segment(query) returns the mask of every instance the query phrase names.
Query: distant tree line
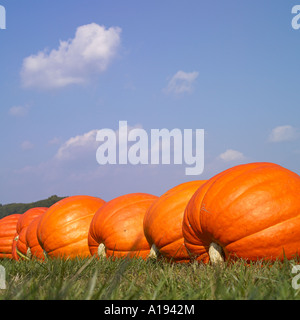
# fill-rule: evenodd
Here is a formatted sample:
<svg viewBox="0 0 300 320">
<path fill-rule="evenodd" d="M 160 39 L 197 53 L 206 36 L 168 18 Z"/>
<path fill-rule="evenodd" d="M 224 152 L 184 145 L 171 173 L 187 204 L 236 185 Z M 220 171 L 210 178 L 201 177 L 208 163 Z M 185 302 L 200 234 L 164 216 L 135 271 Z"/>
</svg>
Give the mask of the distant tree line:
<svg viewBox="0 0 300 320">
<path fill-rule="evenodd" d="M 18 214 L 16 213 L 22 214 L 31 208 L 38 207 L 50 207 L 51 205 L 66 197 L 58 197 L 57 195 L 53 195 L 46 199 L 30 203 L 13 203 L 4 205 L 0 204 L 0 219 L 6 216 L 13 214 Z"/>
</svg>

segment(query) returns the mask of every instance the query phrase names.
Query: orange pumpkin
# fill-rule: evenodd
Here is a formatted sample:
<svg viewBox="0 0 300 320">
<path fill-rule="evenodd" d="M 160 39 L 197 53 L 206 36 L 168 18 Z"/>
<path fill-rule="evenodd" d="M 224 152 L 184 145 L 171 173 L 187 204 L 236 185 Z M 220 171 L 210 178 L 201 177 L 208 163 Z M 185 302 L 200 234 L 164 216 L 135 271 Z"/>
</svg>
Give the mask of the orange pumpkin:
<svg viewBox="0 0 300 320">
<path fill-rule="evenodd" d="M 88 245 L 88 234 L 91 221 L 95 213 L 105 202 L 105 201 L 97 197 L 81 195 L 77 196 L 73 196 L 62 199 L 50 207 L 41 218 L 37 227 L 37 235 L 38 241 L 43 250 L 46 252 L 48 257 L 54 258 L 58 257 L 63 258 L 72 258 L 79 257 L 84 258 L 90 256 L 90 253 Z"/>
<path fill-rule="evenodd" d="M 21 214 L 13 214 L 0 219 L 0 259 L 7 258 L 12 259 L 12 250 L 13 240 L 15 236 L 16 232 L 17 226 L 18 221 L 21 216 Z"/>
<path fill-rule="evenodd" d="M 272 260 L 283 259 L 285 255 L 289 260 L 298 253 L 300 249 L 300 176 L 295 173 L 276 164 L 263 162 L 240 165 L 226 170 L 213 177 L 197 190 L 189 202 L 186 208 L 183 221 L 183 233 L 187 249 L 199 260 L 205 262 L 211 261 L 215 262 L 226 259 L 242 258 L 248 261 L 254 261 L 258 259 Z"/>
<path fill-rule="evenodd" d="M 90 251 L 92 255 L 98 254 L 98 256 L 129 257 L 137 257 L 146 258 L 150 252 L 150 247 L 144 234 L 143 227 L 143 221 L 145 213 L 150 206 L 158 197 L 156 196 L 144 193 L 132 193 L 115 198 L 109 201 L 98 210 L 92 220 L 89 232 L 89 241 Z"/>
<path fill-rule="evenodd" d="M 190 261 L 190 257 L 185 247 L 182 232 L 182 223 L 185 207 L 192 196 L 200 186 L 206 182 L 206 180 L 197 180 L 183 183 L 169 190 L 157 199 L 150 207 L 144 217 L 144 233 L 150 245 L 155 251 L 168 260 L 179 262 L 186 262 Z"/>
<path fill-rule="evenodd" d="M 37 229 L 40 219 L 41 219 L 41 215 L 33 219 L 33 221 L 28 225 L 26 233 L 26 244 L 28 248 L 27 250 L 28 256 L 33 259 L 37 259 L 44 260 L 45 256 L 44 257 L 44 252 L 38 241 L 37 234 Z"/>
<path fill-rule="evenodd" d="M 17 235 L 15 238 L 16 243 L 15 245 L 16 253 L 19 257 L 23 258 L 31 256 L 30 255 L 30 250 L 28 250 L 28 247 L 26 241 L 26 237 L 27 229 L 30 224 L 35 218 L 40 216 L 44 213 L 45 213 L 48 208 L 44 207 L 36 207 L 28 210 L 23 214 L 22 215 L 18 221 L 17 228 Z"/>
</svg>

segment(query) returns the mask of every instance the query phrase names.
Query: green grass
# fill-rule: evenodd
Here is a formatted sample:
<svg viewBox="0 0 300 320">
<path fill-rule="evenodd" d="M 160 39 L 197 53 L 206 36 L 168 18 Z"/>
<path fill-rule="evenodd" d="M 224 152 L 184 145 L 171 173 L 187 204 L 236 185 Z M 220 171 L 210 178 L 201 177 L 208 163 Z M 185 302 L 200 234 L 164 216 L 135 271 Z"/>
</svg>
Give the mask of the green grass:
<svg viewBox="0 0 300 320">
<path fill-rule="evenodd" d="M 300 299 L 300 290 L 292 288 L 292 279 L 297 275 L 292 273 L 292 266 L 299 264 L 299 260 L 276 262 L 271 266 L 267 263 L 257 263 L 246 266 L 242 260 L 232 264 L 227 264 L 223 267 L 217 267 L 195 263 L 187 264 L 174 264 L 162 261 L 135 259 L 115 260 L 90 258 L 92 259 L 59 260 L 61 259 L 47 260 L 46 262 L 1 260 L 0 264 L 6 269 L 6 289 L 0 290 L 0 300 L 93 300 L 97 299 L 108 300 L 178 300 L 213 299 L 264 300 L 270 299 L 291 300 Z"/>
</svg>

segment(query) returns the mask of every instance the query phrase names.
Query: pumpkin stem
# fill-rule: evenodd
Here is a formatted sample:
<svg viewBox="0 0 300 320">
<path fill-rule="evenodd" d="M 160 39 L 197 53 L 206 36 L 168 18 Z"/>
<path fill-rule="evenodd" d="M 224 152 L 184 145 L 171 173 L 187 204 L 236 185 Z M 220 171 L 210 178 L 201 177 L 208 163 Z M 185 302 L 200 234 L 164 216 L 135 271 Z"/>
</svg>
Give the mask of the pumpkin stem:
<svg viewBox="0 0 300 320">
<path fill-rule="evenodd" d="M 148 258 L 152 258 L 155 259 L 157 258 L 159 254 L 159 250 L 158 249 L 155 245 L 154 243 L 151 248 L 150 252 L 148 256 Z"/>
<path fill-rule="evenodd" d="M 46 251 L 44 250 L 43 249 L 43 254 L 45 259 L 49 258 L 48 257 L 48 255 Z"/>
<path fill-rule="evenodd" d="M 224 263 L 225 259 L 224 258 L 224 252 L 221 246 L 213 242 L 212 242 L 209 247 L 209 254 L 210 262 L 213 264 L 220 264 Z"/>
<path fill-rule="evenodd" d="M 26 255 L 30 260 L 32 257 L 31 251 L 29 247 L 28 247 Z"/>
<path fill-rule="evenodd" d="M 20 252 L 17 247 L 17 243 L 16 245 L 16 252 L 18 256 L 24 259 L 29 260 L 29 258 L 25 255 Z M 18 242 L 19 238 L 19 235 L 18 235 L 13 239 Z"/>
<path fill-rule="evenodd" d="M 102 242 L 98 247 L 97 253 L 99 257 L 106 257 L 106 255 L 105 246 Z"/>
<path fill-rule="evenodd" d="M 16 248 L 16 251 L 19 256 L 24 259 L 29 260 L 30 260 L 27 256 L 22 253 Z"/>
</svg>

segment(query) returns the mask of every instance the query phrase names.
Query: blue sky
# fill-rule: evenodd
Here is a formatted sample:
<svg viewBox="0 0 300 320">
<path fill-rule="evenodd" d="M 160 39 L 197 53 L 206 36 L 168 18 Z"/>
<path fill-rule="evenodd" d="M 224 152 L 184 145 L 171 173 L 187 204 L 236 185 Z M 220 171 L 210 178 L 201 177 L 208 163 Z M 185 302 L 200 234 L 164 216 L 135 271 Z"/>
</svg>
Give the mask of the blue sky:
<svg viewBox="0 0 300 320">
<path fill-rule="evenodd" d="M 189 180 L 206 179 L 227 168 L 242 163 L 261 161 L 274 162 L 300 174 L 300 133 L 299 82 L 300 30 L 291 28 L 292 8 L 298 2 L 283 0 L 254 0 L 250 1 L 230 0 L 149 1 L 123 0 L 62 0 L 58 1 L 0 0 L 0 4 L 6 8 L 6 30 L 0 30 L 0 114 L 1 120 L 0 203 L 31 202 L 56 194 L 60 196 L 87 194 L 108 200 L 123 194 L 133 192 L 146 192 L 159 195 L 176 185 Z M 102 128 L 118 129 L 118 123 L 125 119 L 129 126 L 142 128 L 148 132 L 152 129 L 205 129 L 205 162 L 203 174 L 196 176 L 185 176 L 185 165 L 99 165 L 96 160 L 96 150 L 100 143 L 95 141 L 95 133 Z"/>
</svg>

